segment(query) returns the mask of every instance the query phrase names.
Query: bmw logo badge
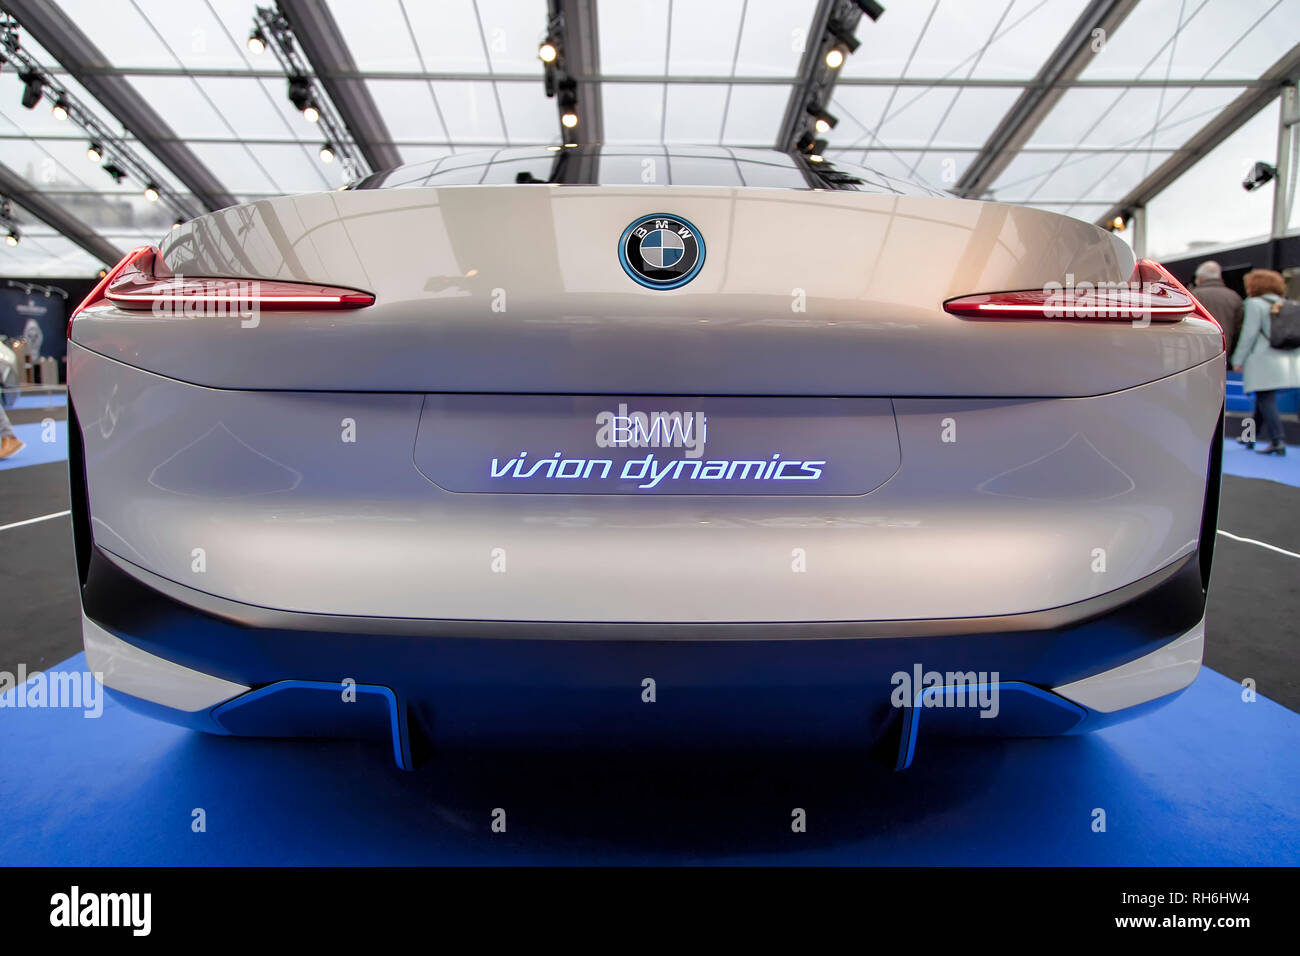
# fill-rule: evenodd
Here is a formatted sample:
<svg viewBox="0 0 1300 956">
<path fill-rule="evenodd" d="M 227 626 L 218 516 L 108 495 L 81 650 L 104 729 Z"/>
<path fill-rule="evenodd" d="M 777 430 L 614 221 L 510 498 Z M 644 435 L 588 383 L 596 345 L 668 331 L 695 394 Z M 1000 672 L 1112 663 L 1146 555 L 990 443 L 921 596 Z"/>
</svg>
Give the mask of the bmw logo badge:
<svg viewBox="0 0 1300 956">
<path fill-rule="evenodd" d="M 619 257 L 624 270 L 634 281 L 647 288 L 665 290 L 679 288 L 689 282 L 699 273 L 705 258 L 705 245 L 698 231 L 692 224 L 682 218 L 661 214 L 639 218 L 625 229 L 619 242 Z"/>
</svg>

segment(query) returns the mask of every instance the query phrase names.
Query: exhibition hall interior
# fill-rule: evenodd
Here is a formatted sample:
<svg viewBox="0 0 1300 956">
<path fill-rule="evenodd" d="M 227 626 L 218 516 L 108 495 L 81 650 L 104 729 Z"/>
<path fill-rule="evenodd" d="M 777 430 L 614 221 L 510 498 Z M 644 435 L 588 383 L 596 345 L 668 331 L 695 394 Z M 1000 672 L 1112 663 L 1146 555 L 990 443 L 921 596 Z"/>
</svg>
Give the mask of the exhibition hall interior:
<svg viewBox="0 0 1300 956">
<path fill-rule="evenodd" d="M 0 812 L 0 863 L 32 866 L 521 865 L 1296 866 L 1300 852 L 1300 0 L 0 0 Z"/>
</svg>

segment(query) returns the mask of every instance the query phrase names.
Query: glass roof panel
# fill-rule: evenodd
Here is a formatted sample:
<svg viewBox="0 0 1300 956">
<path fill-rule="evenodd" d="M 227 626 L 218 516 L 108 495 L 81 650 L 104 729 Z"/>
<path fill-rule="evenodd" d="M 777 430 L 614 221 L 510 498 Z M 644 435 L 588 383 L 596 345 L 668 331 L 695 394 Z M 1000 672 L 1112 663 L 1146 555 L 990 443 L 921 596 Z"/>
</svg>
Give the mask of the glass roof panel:
<svg viewBox="0 0 1300 956">
<path fill-rule="evenodd" d="M 995 182 L 991 191 L 991 198 L 1006 202 L 1028 201 L 1060 164 L 1068 160 L 1073 154 L 1067 151 L 1034 151 L 1018 153 L 1010 162 Z"/>
<path fill-rule="evenodd" d="M 1300 33 L 1300 3 L 1295 0 L 1234 0 L 1230 4 L 1211 0 L 1142 0 L 1082 73 L 1084 79 L 1234 79 L 1254 79 L 1291 48 Z"/>
<path fill-rule="evenodd" d="M 1014 5 L 968 74 L 975 79 L 1030 79 L 1036 75 L 1087 5 L 1087 0 L 1016 0 Z M 958 3 L 948 0 L 939 9 L 943 17 L 948 18 Z M 958 69 L 958 75 L 966 75 L 965 69 Z"/>
<path fill-rule="evenodd" d="M 1027 142 L 1031 146 L 1054 147 L 1113 147 L 1136 146 L 1173 148 L 1179 146 L 1242 92 L 1242 88 L 1200 88 L 1171 86 L 1166 88 L 1074 88 L 1067 91 Z"/>
<path fill-rule="evenodd" d="M 994 183 L 995 197 L 1092 218 L 1146 177 L 1292 47 L 1300 35 L 1300 0 L 1141 0 Z M 862 45 L 846 62 L 829 108 L 841 121 L 829 135 L 829 155 L 941 189 L 951 188 L 1087 5 L 1088 0 L 887 0 L 879 23 L 863 17 L 856 30 Z M 334 187 L 342 181 L 342 167 L 319 162 L 320 131 L 290 106 L 283 79 L 240 74 L 279 70 L 273 56 L 253 57 L 244 46 L 257 5 L 251 0 L 55 0 L 231 194 L 255 197 Z M 691 143 L 764 146 L 776 140 L 818 0 L 697 0 L 656 4 L 598 0 L 600 70 L 606 141 L 614 144 Z M 546 3 L 537 0 L 326 0 L 362 73 L 406 74 L 365 78 L 403 161 L 429 160 L 487 147 L 560 141 L 555 101 L 545 98 L 536 48 L 546 31 Z M 73 124 L 53 120 L 47 101 L 23 111 L 13 70 L 0 72 L 0 159 L 123 246 L 166 229 L 173 214 L 164 203 L 148 203 L 133 176 L 119 184 L 85 159 L 86 136 Z M 1224 236 L 1264 234 L 1253 211 L 1238 228 L 1230 220 L 1270 190 L 1243 193 L 1238 169 L 1228 174 L 1211 162 L 1218 150 L 1193 170 L 1223 192 Z M 23 45 L 109 128 L 120 133 L 121 125 L 24 32 Z M 1209 228 L 1201 222 L 1179 222 L 1168 210 L 1179 181 L 1152 205 L 1165 204 L 1165 237 Z M 541 160 L 506 151 L 490 173 L 503 180 Z M 1242 149 L 1270 162 L 1276 151 L 1268 119 L 1257 117 L 1259 144 Z M 127 134 L 126 138 L 165 186 L 186 194 L 169 171 Z M 750 172 L 737 160 L 736 180 L 787 178 L 790 168 Z M 627 154 L 629 182 L 639 180 L 646 144 Z M 51 247 L 51 261 L 76 262 L 75 246 L 71 258 Z M 229 76 L 190 77 L 188 71 L 225 71 Z M 619 82 L 619 77 L 663 78 L 666 82 Z M 1123 87 L 1136 78 L 1151 85 Z"/>
<path fill-rule="evenodd" d="M 904 88 L 895 86 L 857 85 L 838 84 L 834 90 L 830 110 L 838 119 L 839 123 L 827 138 L 833 148 L 845 149 L 872 144 L 876 141 L 875 134 L 886 111 Z"/>
<path fill-rule="evenodd" d="M 384 72 L 403 71 L 417 72 L 423 68 L 414 38 L 407 26 L 404 10 L 400 0 L 367 0 L 363 3 L 352 0 L 328 0 L 329 10 L 347 40 L 349 49 L 359 70 Z"/>
<path fill-rule="evenodd" d="M 1075 2 L 1045 4 L 1031 0 L 992 0 L 982 3 L 942 0 L 916 46 L 905 75 L 912 77 L 966 77 L 982 66 L 989 75 L 1027 77 L 1033 76 L 1078 12 L 1070 9 Z M 998 52 L 997 60 L 989 53 L 995 46 Z M 884 22 L 890 12 L 887 6 Z"/>
<path fill-rule="evenodd" d="M 119 69 L 134 68 L 174 68 L 179 65 L 177 58 L 131 0 L 58 0 L 59 5 L 72 21 L 78 25 L 111 63 Z M 173 3 L 171 16 L 175 17 L 176 11 Z"/>
<path fill-rule="evenodd" d="M 534 0 L 477 0 L 475 6 L 478 12 L 482 35 L 487 48 L 490 68 L 493 73 L 516 74 L 534 74 L 540 79 L 544 70 L 536 50 L 545 36 L 545 7 Z"/>
<path fill-rule="evenodd" d="M 175 0 L 132 0 L 132 6 L 141 13 L 149 25 L 151 31 L 184 68 L 190 70 L 213 69 L 246 69 L 243 44 L 252 25 L 253 13 L 251 4 L 245 5 L 245 23 L 241 33 L 232 38 L 220 19 L 215 16 L 207 3 L 179 3 Z M 92 20 L 104 17 L 102 2 L 96 2 Z M 115 65 L 125 66 L 125 59 L 119 64 L 115 58 Z M 78 20 L 84 30 L 86 20 Z"/>
<path fill-rule="evenodd" d="M 661 128 L 664 90 L 664 84 L 648 83 L 627 83 L 607 82 L 602 84 L 603 129 L 605 141 L 611 143 L 629 142 L 640 143 L 658 142 Z"/>
<path fill-rule="evenodd" d="M 107 195 L 132 196 L 141 195 L 145 184 L 128 177 L 118 182 L 100 168 L 100 164 L 90 162 L 86 157 L 86 140 L 69 138 L 43 138 L 39 139 L 3 139 L 3 162 L 34 185 L 52 192 L 69 191 L 95 192 Z M 163 187 L 183 192 L 175 179 L 159 168 L 155 168 Z"/>
<path fill-rule="evenodd" d="M 714 0 L 708 3 L 684 3 L 672 5 L 670 42 L 668 48 L 668 71 L 675 76 L 731 76 L 742 24 L 741 18 L 745 0 Z M 622 3 L 612 9 L 625 16 L 625 8 L 633 4 Z M 663 73 L 662 63 L 656 73 Z"/>
<path fill-rule="evenodd" d="M 450 146 L 434 146 L 401 144 L 397 147 L 403 164 L 424 162 L 444 157 L 450 154 Z"/>
<path fill-rule="evenodd" d="M 1083 197 L 1097 201 L 1118 202 L 1126 193 L 1172 154 L 1144 152 L 1092 152 L 1071 154 L 1057 165 L 1051 173 L 1040 180 L 1030 197 L 1050 200 Z"/>
<path fill-rule="evenodd" d="M 976 149 L 983 145 L 1006 113 L 1021 95 L 1017 89 L 967 87 L 959 90 L 948 113 L 941 121 L 928 146 L 932 148 L 969 148 Z"/>
<path fill-rule="evenodd" d="M 730 87 L 730 92 L 722 134 L 722 143 L 729 145 L 761 147 L 775 143 L 786 105 L 792 92 L 792 85 L 750 84 L 735 84 Z"/>
<path fill-rule="evenodd" d="M 739 40 L 734 76 L 771 76 L 794 79 L 807 41 L 807 32 L 813 16 L 816 0 L 748 0 Z M 674 7 L 674 17 L 684 3 Z M 719 34 L 719 44 L 726 35 L 724 31 Z"/>
<path fill-rule="evenodd" d="M 494 84 L 505 120 L 506 133 L 511 143 L 546 143 L 559 141 L 559 121 L 555 101 L 545 97 L 540 82 L 521 82 L 499 81 Z"/>
<path fill-rule="evenodd" d="M 112 178 L 86 159 L 86 145 L 78 140 L 56 139 L 24 140 L 5 140 L 3 162 L 29 182 L 43 190 L 54 191 L 72 190 L 77 191 L 108 192 L 117 188 Z"/>
<path fill-rule="evenodd" d="M 723 127 L 723 114 L 727 107 L 728 86 L 721 84 L 667 84 L 665 116 L 663 141 L 669 143 L 701 143 L 716 142 Z"/>
<path fill-rule="evenodd" d="M 273 194 L 280 191 L 266 169 L 255 160 L 248 147 L 240 143 L 225 143 L 197 142 L 189 146 L 201 161 L 211 169 L 220 170 L 221 181 L 226 188 L 236 193 Z"/>
<path fill-rule="evenodd" d="M 0 246 L 0 275 L 28 278 L 65 278 L 93 276 L 102 265 L 97 258 L 61 236 L 45 234 L 24 234 L 22 241 L 16 247 Z"/>
<path fill-rule="evenodd" d="M 669 5 L 665 3 L 645 3 L 622 0 L 598 0 L 597 12 L 601 73 L 605 76 L 649 75 L 664 76 L 667 59 Z"/>
<path fill-rule="evenodd" d="M 437 73 L 487 73 L 488 67 L 479 21 L 476 15 L 473 0 L 441 0 L 437 3 L 421 2 L 406 2 L 402 4 L 413 36 L 426 70 Z M 540 24 L 544 19 L 544 15 L 540 10 L 536 19 Z"/>
<path fill-rule="evenodd" d="M 292 193 L 336 188 L 348 180 L 342 164 L 337 162 L 327 164 L 320 161 L 318 149 L 296 144 L 248 143 L 247 147 L 255 159 L 267 172 L 279 192 Z"/>
<path fill-rule="evenodd" d="M 446 130 L 440 118 L 429 83 L 419 80 L 370 79 L 366 81 L 366 85 L 382 116 L 393 139 L 399 141 L 447 142 Z"/>
<path fill-rule="evenodd" d="M 216 107 L 197 82 L 187 77 L 143 75 L 135 75 L 128 80 L 178 136 L 185 138 L 221 138 L 238 139 L 235 129 Z"/>
<path fill-rule="evenodd" d="M 437 81 L 433 86 L 447 133 L 453 143 L 469 143 L 492 144 L 505 142 L 502 113 L 495 94 L 493 83 L 481 81 Z M 430 116 L 427 122 L 432 129 L 435 117 Z"/>
<path fill-rule="evenodd" d="M 917 147 L 927 146 L 936 129 L 951 114 L 960 91 L 954 88 L 933 87 L 919 89 L 906 87 L 900 89 L 883 121 L 878 125 L 876 134 L 878 142 L 890 148 Z"/>
<path fill-rule="evenodd" d="M 861 43 L 859 49 L 846 59 L 842 72 L 844 77 L 895 79 L 902 77 L 912 57 L 913 51 L 931 20 L 939 0 L 896 0 L 888 6 L 885 15 L 875 22 L 865 17 L 861 20 L 856 34 Z"/>
<path fill-rule="evenodd" d="M 1271 225 L 1273 186 L 1246 192 L 1240 184 L 1254 161 L 1265 157 L 1271 162 L 1275 154 L 1280 105 L 1275 99 L 1167 188 L 1148 202 L 1148 251 L 1155 257 L 1171 258 L 1193 252 L 1196 248 L 1236 244 L 1267 237 Z"/>
</svg>

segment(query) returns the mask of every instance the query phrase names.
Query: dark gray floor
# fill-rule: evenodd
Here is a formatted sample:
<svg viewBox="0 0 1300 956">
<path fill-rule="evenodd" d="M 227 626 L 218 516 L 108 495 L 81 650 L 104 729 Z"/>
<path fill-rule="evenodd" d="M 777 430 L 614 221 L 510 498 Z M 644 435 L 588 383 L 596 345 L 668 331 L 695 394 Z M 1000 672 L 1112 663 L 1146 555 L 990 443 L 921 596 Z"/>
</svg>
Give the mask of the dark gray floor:
<svg viewBox="0 0 1300 956">
<path fill-rule="evenodd" d="M 1300 560 L 1219 536 L 1207 614 L 1206 664 L 1234 680 L 1253 679 L 1259 693 L 1300 712 Z M 81 649 L 80 622 L 69 518 L 62 517 L 0 532 L 0 669 L 13 673 L 21 660 L 30 671 L 58 663 Z M 1242 537 L 1250 537 L 1300 554 L 1300 489 L 1264 480 L 1224 476 L 1220 527 Z M 66 462 L 17 468 L 0 473 L 0 525 L 68 509 Z"/>
<path fill-rule="evenodd" d="M 1207 612 L 1206 664 L 1237 681 L 1253 678 L 1260 693 L 1300 712 L 1300 560 L 1218 535 Z M 1219 527 L 1241 537 L 1252 538 L 1300 554 L 1300 488 L 1265 480 L 1224 475 Z"/>
<path fill-rule="evenodd" d="M 16 673 L 17 663 L 23 662 L 29 672 L 55 665 L 81 649 L 80 616 L 70 518 L 65 516 L 0 532 L 0 670 Z M 69 509 L 66 462 L 56 462 L 0 471 L 0 525 Z"/>
</svg>

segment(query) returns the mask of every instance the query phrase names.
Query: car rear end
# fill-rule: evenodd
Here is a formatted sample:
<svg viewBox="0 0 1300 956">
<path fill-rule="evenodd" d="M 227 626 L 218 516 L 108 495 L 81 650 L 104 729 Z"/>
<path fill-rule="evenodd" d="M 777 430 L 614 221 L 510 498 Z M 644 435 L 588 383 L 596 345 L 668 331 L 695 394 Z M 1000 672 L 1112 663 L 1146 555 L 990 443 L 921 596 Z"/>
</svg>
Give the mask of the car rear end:
<svg viewBox="0 0 1300 956">
<path fill-rule="evenodd" d="M 429 745 L 482 745 L 525 737 L 561 746 L 636 742 L 883 746 L 910 763 L 921 726 L 949 732 L 1059 733 L 1094 728 L 1187 686 L 1199 665 L 1217 489 L 1224 378 L 1221 331 L 1171 279 L 1100 228 L 1035 209 L 884 191 L 685 187 L 502 185 L 353 190 L 256 202 L 200 217 L 111 276 L 72 321 L 69 355 L 74 501 L 88 658 L 107 686 L 136 707 L 215 733 L 379 733 L 406 767 Z M 708 257 L 691 281 L 666 291 L 634 282 L 616 248 L 630 222 L 663 212 L 695 225 Z"/>
</svg>

